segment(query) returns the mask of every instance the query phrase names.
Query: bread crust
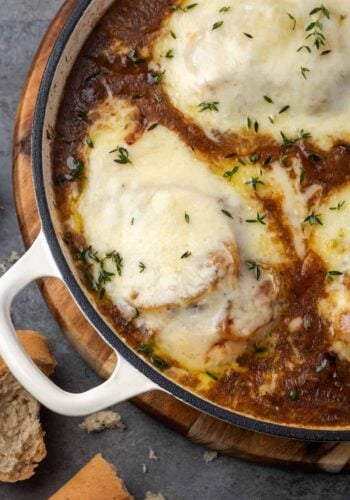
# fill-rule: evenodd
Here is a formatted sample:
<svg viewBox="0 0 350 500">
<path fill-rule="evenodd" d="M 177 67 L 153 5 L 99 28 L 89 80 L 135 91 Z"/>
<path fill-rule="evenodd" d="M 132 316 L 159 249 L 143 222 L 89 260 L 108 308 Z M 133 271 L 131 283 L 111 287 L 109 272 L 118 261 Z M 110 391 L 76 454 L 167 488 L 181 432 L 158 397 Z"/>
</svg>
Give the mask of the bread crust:
<svg viewBox="0 0 350 500">
<path fill-rule="evenodd" d="M 103 458 L 101 454 L 97 454 L 72 478 L 60 489 L 48 499 L 51 500 L 80 500 L 84 499 L 112 500 L 133 500 L 133 498 L 125 489 L 122 481 L 117 475 L 113 466 Z"/>
<path fill-rule="evenodd" d="M 46 337 L 41 333 L 31 330 L 18 330 L 16 332 L 22 346 L 30 357 L 40 368 L 46 375 L 51 375 L 56 367 L 57 363 L 50 350 Z M 9 370 L 4 361 L 0 356 L 0 378 Z"/>
</svg>

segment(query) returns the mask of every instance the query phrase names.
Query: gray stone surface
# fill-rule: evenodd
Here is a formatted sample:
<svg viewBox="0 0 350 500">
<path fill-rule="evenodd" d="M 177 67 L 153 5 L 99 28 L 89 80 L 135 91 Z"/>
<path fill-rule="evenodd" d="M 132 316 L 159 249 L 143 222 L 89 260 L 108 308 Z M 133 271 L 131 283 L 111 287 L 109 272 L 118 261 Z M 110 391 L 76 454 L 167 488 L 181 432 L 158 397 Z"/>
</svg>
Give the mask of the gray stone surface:
<svg viewBox="0 0 350 500">
<path fill-rule="evenodd" d="M 109 431 L 96 435 L 88 435 L 78 427 L 80 419 L 66 418 L 54 414 L 44 409 L 41 414 L 46 433 L 48 456 L 38 469 L 37 475 L 32 479 L 20 484 L 0 486 L 0 499 L 44 500 L 67 480 L 95 453 L 100 452 L 115 465 L 126 481 L 127 486 L 137 499 L 143 499 L 146 491 L 161 492 L 170 500 L 214 499 L 314 499 L 323 498 L 342 499 L 349 498 L 349 478 L 345 475 L 309 474 L 252 464 L 222 456 L 207 465 L 203 460 L 204 449 L 189 442 L 137 409 L 130 402 L 116 406 L 128 427 L 126 431 Z M 32 57 L 49 21 L 61 4 L 61 0 L 0 0 L 0 204 L 3 208 L 0 212 L 0 262 L 14 250 L 23 250 L 14 208 L 11 184 L 11 137 L 16 107 L 22 85 Z M 86 366 L 64 338 L 49 312 L 35 285 L 31 285 L 17 299 L 12 313 L 17 327 L 37 329 L 47 334 L 59 364 L 54 378 L 58 384 L 73 391 L 80 391 L 97 384 L 99 380 Z M 158 461 L 148 460 L 149 447 L 153 448 L 159 457 Z M 142 463 L 148 464 L 148 473 L 142 474 Z"/>
</svg>

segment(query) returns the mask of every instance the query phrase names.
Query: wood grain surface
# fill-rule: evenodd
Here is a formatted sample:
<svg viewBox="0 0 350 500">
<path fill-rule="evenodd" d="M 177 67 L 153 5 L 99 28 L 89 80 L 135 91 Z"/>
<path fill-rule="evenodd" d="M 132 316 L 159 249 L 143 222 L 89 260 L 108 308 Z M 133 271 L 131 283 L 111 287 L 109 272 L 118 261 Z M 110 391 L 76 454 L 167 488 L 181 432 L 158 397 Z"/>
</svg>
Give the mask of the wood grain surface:
<svg viewBox="0 0 350 500">
<path fill-rule="evenodd" d="M 332 472 L 349 471 L 350 443 L 307 443 L 262 435 L 249 431 L 243 430 L 204 414 L 165 394 L 154 391 L 133 399 L 133 402 L 143 410 L 194 441 L 214 450 L 237 457 L 265 463 L 298 467 L 311 470 L 317 469 Z M 39 48 L 26 81 L 18 108 L 14 136 L 13 163 L 13 181 L 16 206 L 20 227 L 26 247 L 30 246 L 40 230 L 40 221 L 36 205 L 32 176 L 31 161 L 31 131 L 34 109 L 39 86 L 46 62 L 60 29 L 76 4 L 78 0 L 67 0 L 51 24 Z M 74 347 L 96 373 L 103 378 L 107 378 L 112 372 L 116 362 L 115 356 L 111 350 L 82 315 L 63 283 L 52 278 L 40 280 L 39 286 L 51 310 L 66 336 Z"/>
</svg>

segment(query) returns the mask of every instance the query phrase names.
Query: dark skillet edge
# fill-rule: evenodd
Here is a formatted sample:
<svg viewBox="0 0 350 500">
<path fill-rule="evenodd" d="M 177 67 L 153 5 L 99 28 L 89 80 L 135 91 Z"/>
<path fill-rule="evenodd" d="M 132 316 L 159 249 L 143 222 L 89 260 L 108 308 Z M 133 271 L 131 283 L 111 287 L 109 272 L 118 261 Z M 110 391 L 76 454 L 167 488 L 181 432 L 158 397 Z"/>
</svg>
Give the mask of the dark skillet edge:
<svg viewBox="0 0 350 500">
<path fill-rule="evenodd" d="M 51 219 L 48 205 L 45 194 L 42 160 L 42 142 L 46 107 L 55 70 L 67 42 L 83 14 L 93 0 L 80 0 L 62 29 L 48 60 L 41 83 L 35 109 L 32 132 L 32 165 L 36 199 L 41 219 L 42 227 L 52 255 L 72 296 L 88 319 L 108 344 L 115 349 L 131 364 L 147 377 L 174 396 L 197 409 L 219 419 L 244 429 L 277 437 L 317 442 L 336 441 L 350 441 L 350 430 L 329 430 L 301 428 L 262 421 L 252 417 L 244 416 L 227 409 L 218 406 L 190 392 L 168 379 L 149 365 L 120 339 L 96 311 L 83 292 L 72 273 L 61 250 Z"/>
</svg>

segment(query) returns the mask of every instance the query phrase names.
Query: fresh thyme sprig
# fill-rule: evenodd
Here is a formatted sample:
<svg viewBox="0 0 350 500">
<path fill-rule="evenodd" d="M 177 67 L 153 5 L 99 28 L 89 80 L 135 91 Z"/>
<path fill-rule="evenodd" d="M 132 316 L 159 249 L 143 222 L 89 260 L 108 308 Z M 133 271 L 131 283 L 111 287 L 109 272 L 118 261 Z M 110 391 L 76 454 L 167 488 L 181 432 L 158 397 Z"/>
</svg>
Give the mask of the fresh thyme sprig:
<svg viewBox="0 0 350 500">
<path fill-rule="evenodd" d="M 210 102 L 201 102 L 197 107 L 199 108 L 199 112 L 202 112 L 207 110 L 210 111 L 214 111 L 218 112 L 219 110 L 219 102 L 217 101 L 212 101 Z"/>
<path fill-rule="evenodd" d="M 334 211 L 340 211 L 342 207 L 343 208 L 346 203 L 345 199 L 344 201 L 338 203 L 337 206 L 333 207 L 330 207 L 329 210 Z"/>
<path fill-rule="evenodd" d="M 80 252 L 79 251 L 76 255 L 77 260 L 81 260 L 86 262 L 88 263 L 90 259 L 91 260 L 97 263 L 98 263 L 102 262 L 98 255 L 98 252 L 93 250 L 92 246 L 90 244 L 90 246 Z"/>
<path fill-rule="evenodd" d="M 282 131 L 280 131 L 280 135 L 281 135 L 283 143 L 283 146 L 288 147 L 290 147 L 294 145 L 298 140 L 306 139 L 310 139 L 312 136 L 311 134 L 303 129 L 301 129 L 299 136 L 300 137 L 294 138 L 290 138 Z"/>
<path fill-rule="evenodd" d="M 313 16 L 318 13 L 318 19 L 312 22 L 307 26 L 306 31 L 307 33 L 306 40 L 313 39 L 313 45 L 320 51 L 321 46 L 325 46 L 326 37 L 323 33 L 323 23 L 320 21 L 324 18 L 330 19 L 330 13 L 326 7 L 323 4 L 319 7 L 314 8 L 310 11 L 309 16 Z"/>
<path fill-rule="evenodd" d="M 108 259 L 111 259 L 114 263 L 116 267 L 118 275 L 120 276 L 122 275 L 123 263 L 123 258 L 120 254 L 119 252 L 115 251 L 112 252 L 106 255 L 107 260 Z"/>
<path fill-rule="evenodd" d="M 132 164 L 132 162 L 129 157 L 129 153 L 127 149 L 123 147 L 117 146 L 118 147 L 114 149 L 109 152 L 111 154 L 118 152 L 118 158 L 113 160 L 117 163 L 120 164 L 128 164 L 128 163 Z"/>
<path fill-rule="evenodd" d="M 330 13 L 328 9 L 322 4 L 320 7 L 316 7 L 309 12 L 309 16 L 314 17 L 317 13 L 317 19 L 313 20 L 307 26 L 305 30 L 306 32 L 305 40 L 313 41 L 312 47 L 316 47 L 318 51 L 325 46 L 326 42 L 326 38 L 324 34 L 324 25 L 322 21 L 325 18 L 329 20 L 330 18 Z M 305 50 L 310 53 L 312 52 L 311 46 L 305 44 L 298 48 L 297 52 L 302 52 L 300 51 Z M 306 80 L 307 74 L 310 70 L 307 68 L 302 67 L 301 70 L 302 75 Z M 323 56 L 329 54 L 332 50 L 328 49 L 322 51 L 320 55 Z"/>
<path fill-rule="evenodd" d="M 250 185 L 253 187 L 254 191 L 258 191 L 257 190 L 258 185 L 264 185 L 265 183 L 258 177 L 252 177 L 252 179 L 251 180 L 246 182 L 245 184 Z"/>
<path fill-rule="evenodd" d="M 258 212 L 257 213 L 256 219 L 249 219 L 244 222 L 251 223 L 259 223 L 263 225 L 266 225 L 265 218 L 266 220 L 266 214 L 262 215 Z"/>
<path fill-rule="evenodd" d="M 315 214 L 314 210 L 313 212 L 304 219 L 304 223 L 308 223 L 311 225 L 323 225 L 323 223 L 321 219 L 322 215 L 320 214 Z"/>
</svg>

